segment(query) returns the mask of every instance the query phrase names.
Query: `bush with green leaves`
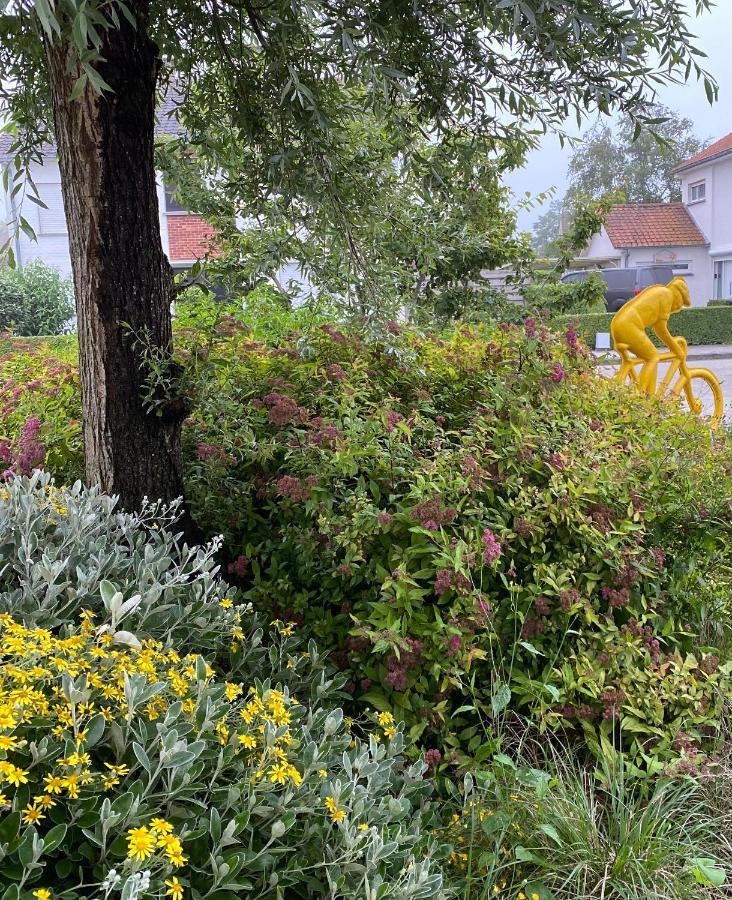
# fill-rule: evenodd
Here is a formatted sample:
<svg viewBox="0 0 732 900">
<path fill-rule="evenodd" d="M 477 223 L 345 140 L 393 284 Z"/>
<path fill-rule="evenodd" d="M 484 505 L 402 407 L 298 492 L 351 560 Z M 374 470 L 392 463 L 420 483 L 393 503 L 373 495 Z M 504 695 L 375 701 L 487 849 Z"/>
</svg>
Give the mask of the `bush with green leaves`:
<svg viewBox="0 0 732 900">
<path fill-rule="evenodd" d="M 521 326 L 464 327 L 426 335 L 389 322 L 352 331 L 330 323 L 258 340 L 241 321 L 220 321 L 207 331 L 192 325 L 177 333 L 194 409 L 184 428 L 187 495 L 203 532 L 224 535 L 223 554 L 231 574 L 257 608 L 302 623 L 344 673 L 355 703 L 392 711 L 439 764 L 478 764 L 495 750 L 501 717 L 510 707 L 545 729 L 571 729 L 594 753 L 625 751 L 631 772 L 658 772 L 680 755 L 705 750 L 718 736 L 731 663 L 720 649 L 728 638 L 730 448 L 671 402 L 646 398 L 596 374 L 571 328 L 559 336 L 530 318 Z"/>
<path fill-rule="evenodd" d="M 730 583 L 721 564 L 729 551 L 730 448 L 712 440 L 707 426 L 667 402 L 645 398 L 595 374 L 571 330 L 556 336 L 529 318 L 522 328 L 459 329 L 426 336 L 391 324 L 382 335 L 326 325 L 268 346 L 228 332 L 214 345 L 198 385 L 197 406 L 184 432 L 189 498 L 204 530 L 223 532 L 230 565 L 253 604 L 283 611 L 278 597 L 287 597 L 287 617 L 297 617 L 349 676 L 348 687 L 358 702 L 395 711 L 408 722 L 411 736 L 449 761 L 471 764 L 491 756 L 498 722 L 507 706 L 531 716 L 543 729 L 573 729 L 596 754 L 621 748 L 639 771 L 660 771 L 683 750 L 698 750 L 717 734 L 731 668 L 710 639 L 699 636 L 702 621 L 713 620 L 724 632 Z"/>
<path fill-rule="evenodd" d="M 74 313 L 74 296 L 70 280 L 62 277 L 58 270 L 39 261 L 33 261 L 21 268 L 0 267 L 0 331 L 12 331 L 20 336 L 59 335 L 69 323 Z"/>
<path fill-rule="evenodd" d="M 364 728 L 346 720 L 337 704 L 339 679 L 327 675 L 314 645 L 300 651 L 290 625 L 276 621 L 266 642 L 248 607 L 240 604 L 216 574 L 211 548 L 188 552 L 168 530 L 173 512 L 154 506 L 135 516 L 115 512 L 113 502 L 94 491 L 55 489 L 45 476 L 9 481 L 0 498 L 0 542 L 3 546 L 0 695 L 0 878 L 7 898 L 139 898 L 149 895 L 233 900 L 245 893 L 261 897 L 443 897 L 442 879 L 425 826 L 430 819 L 423 763 L 405 764 L 401 729 L 383 715 Z"/>
</svg>

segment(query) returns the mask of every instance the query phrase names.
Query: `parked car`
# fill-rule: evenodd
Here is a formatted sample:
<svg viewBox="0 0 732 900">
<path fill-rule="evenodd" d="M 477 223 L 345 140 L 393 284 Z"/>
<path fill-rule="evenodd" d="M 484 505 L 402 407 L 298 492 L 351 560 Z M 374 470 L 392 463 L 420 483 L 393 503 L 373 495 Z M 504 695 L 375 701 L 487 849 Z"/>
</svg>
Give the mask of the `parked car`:
<svg viewBox="0 0 732 900">
<path fill-rule="evenodd" d="M 674 278 L 673 268 L 669 265 L 651 265 L 631 268 L 617 268 L 580 270 L 566 273 L 561 279 L 561 283 L 569 283 L 587 280 L 589 274 L 596 274 L 605 280 L 607 287 L 605 293 L 606 309 L 610 312 L 615 312 L 620 309 L 623 304 L 649 286 L 656 284 L 667 284 Z"/>
</svg>

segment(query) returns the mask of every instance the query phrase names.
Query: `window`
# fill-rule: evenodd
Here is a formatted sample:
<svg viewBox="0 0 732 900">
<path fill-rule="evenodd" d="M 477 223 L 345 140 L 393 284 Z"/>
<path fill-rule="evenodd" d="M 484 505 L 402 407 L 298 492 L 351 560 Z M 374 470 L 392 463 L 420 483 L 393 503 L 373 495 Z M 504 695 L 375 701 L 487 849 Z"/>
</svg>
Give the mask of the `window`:
<svg viewBox="0 0 732 900">
<path fill-rule="evenodd" d="M 176 187 L 175 185 L 165 185 L 165 209 L 166 213 L 173 213 L 178 214 L 187 212 L 185 208 L 179 201 L 175 195 Z"/>
<path fill-rule="evenodd" d="M 37 185 L 40 198 L 45 203 L 46 207 L 38 207 L 39 221 L 39 235 L 65 235 L 67 231 L 61 188 L 60 184 L 48 183 Z"/>
<path fill-rule="evenodd" d="M 732 259 L 716 260 L 714 266 L 714 295 L 715 299 L 732 299 Z"/>
<path fill-rule="evenodd" d="M 699 202 L 705 200 L 706 192 L 706 184 L 704 180 L 697 182 L 689 185 L 688 194 L 688 202 L 690 203 Z"/>
</svg>

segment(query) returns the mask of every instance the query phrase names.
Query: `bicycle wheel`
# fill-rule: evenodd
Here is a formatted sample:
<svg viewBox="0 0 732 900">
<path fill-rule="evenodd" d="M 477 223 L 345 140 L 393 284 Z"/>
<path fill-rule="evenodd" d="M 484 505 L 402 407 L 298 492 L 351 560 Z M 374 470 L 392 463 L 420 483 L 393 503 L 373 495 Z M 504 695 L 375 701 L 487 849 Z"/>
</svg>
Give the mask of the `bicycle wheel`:
<svg viewBox="0 0 732 900">
<path fill-rule="evenodd" d="M 720 382 L 712 372 L 704 368 L 688 369 L 692 396 L 695 400 L 695 408 L 690 409 L 686 393 L 682 390 L 681 395 L 682 407 L 687 410 L 702 417 L 714 427 L 720 422 L 724 411 L 724 397 Z"/>
</svg>

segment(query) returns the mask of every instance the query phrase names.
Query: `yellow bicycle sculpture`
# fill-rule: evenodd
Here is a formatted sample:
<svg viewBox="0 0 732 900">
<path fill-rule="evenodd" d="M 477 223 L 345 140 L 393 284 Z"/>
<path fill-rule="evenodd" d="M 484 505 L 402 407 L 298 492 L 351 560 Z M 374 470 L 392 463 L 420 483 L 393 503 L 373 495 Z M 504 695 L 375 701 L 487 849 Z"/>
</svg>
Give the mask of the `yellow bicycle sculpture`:
<svg viewBox="0 0 732 900">
<path fill-rule="evenodd" d="M 651 286 L 623 305 L 611 321 L 611 334 L 614 347 L 621 359 L 621 365 L 614 378 L 619 381 L 628 381 L 647 393 L 660 397 L 667 394 L 673 397 L 685 399 L 690 412 L 705 417 L 712 427 L 716 427 L 723 415 L 724 399 L 720 382 L 712 372 L 704 368 L 689 368 L 686 361 L 688 345 L 685 339 L 671 335 L 668 329 L 668 321 L 671 315 L 690 304 L 688 287 L 683 278 L 676 277 L 667 286 L 659 285 Z M 669 352 L 661 353 L 646 334 L 646 328 L 652 328 L 659 339 L 669 348 Z M 665 362 L 670 363 L 667 371 L 658 385 L 658 365 Z"/>
</svg>

